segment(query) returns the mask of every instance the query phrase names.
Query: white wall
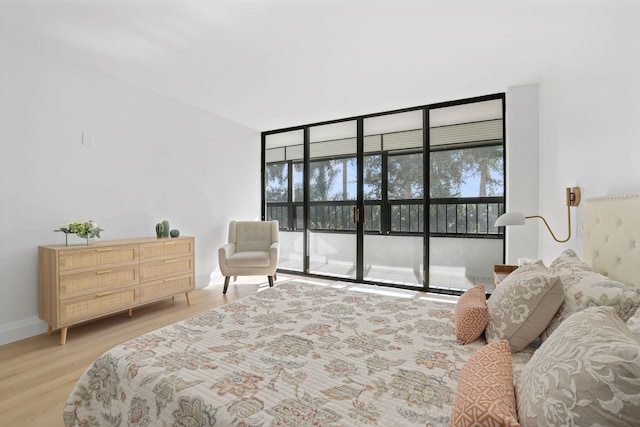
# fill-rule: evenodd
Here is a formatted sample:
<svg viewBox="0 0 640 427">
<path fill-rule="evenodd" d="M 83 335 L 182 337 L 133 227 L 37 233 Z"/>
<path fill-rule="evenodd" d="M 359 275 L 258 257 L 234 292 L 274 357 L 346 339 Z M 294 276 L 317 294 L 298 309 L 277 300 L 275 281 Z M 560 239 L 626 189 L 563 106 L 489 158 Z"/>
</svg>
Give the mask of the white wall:
<svg viewBox="0 0 640 427">
<path fill-rule="evenodd" d="M 537 84 L 531 84 L 507 88 L 506 93 L 506 174 L 507 178 L 505 211 L 518 211 L 528 215 L 536 215 L 539 211 L 539 146 L 539 110 L 538 95 L 539 89 Z M 539 222 L 531 220 L 521 227 L 506 227 L 505 260 L 507 264 L 516 265 L 519 257 L 538 258 L 538 236 Z"/>
<path fill-rule="evenodd" d="M 508 208 L 545 216 L 554 232 L 561 239 L 567 236 L 565 188 L 575 186 L 581 187 L 583 200 L 590 197 L 640 192 L 640 127 L 638 123 L 640 115 L 640 28 L 637 24 L 639 2 L 611 1 L 590 3 L 584 8 L 573 8 L 560 32 L 555 33 L 556 42 L 547 43 L 546 49 L 553 55 L 553 60 L 531 62 L 531 69 L 538 76 L 532 81 L 521 81 L 515 76 L 505 80 L 505 85 L 514 87 L 507 91 L 508 158 L 515 153 L 519 160 L 508 164 Z M 582 231 L 583 205 L 571 209 L 572 223 L 572 238 L 566 243 L 556 243 L 544 226 L 530 219 L 525 226 L 509 232 L 509 263 L 519 256 L 532 256 L 531 249 L 538 246 L 537 257 L 548 263 L 569 247 L 582 255 Z M 525 122 L 519 121 L 519 137 L 515 135 L 511 116 L 514 106 L 524 112 L 537 102 L 539 129 L 531 129 L 531 134 L 527 139 Z M 533 133 L 538 133 L 539 156 L 522 146 L 522 137 L 533 142 Z M 532 173 L 526 159 L 538 164 L 537 183 L 527 181 L 527 176 Z M 517 87 L 524 83 L 538 83 L 537 101 L 531 87 Z M 530 59 L 531 51 L 523 44 L 521 58 Z M 537 229 L 537 243 L 529 232 Z M 537 42 L 536 33 L 529 36 L 533 43 Z"/>
<path fill-rule="evenodd" d="M 557 235 L 566 237 L 565 187 L 580 186 L 583 199 L 595 196 L 631 193 L 640 193 L 640 29 L 637 25 L 637 15 L 620 13 L 615 21 L 616 27 L 603 36 L 589 38 L 586 28 L 583 46 L 560 59 L 540 83 L 539 103 L 540 131 L 540 213 L 546 216 Z M 553 241 L 545 228 L 539 230 L 540 257 L 551 262 L 563 249 L 570 248 L 582 255 L 582 205 L 572 209 L 573 236 L 567 244 L 559 244 Z"/>
<path fill-rule="evenodd" d="M 110 78 L 62 59 L 50 57 L 45 52 L 27 51 L 0 37 L 0 141 L 2 149 L 0 178 L 0 344 L 43 332 L 47 327 L 38 317 L 37 266 L 37 245 L 63 243 L 63 234 L 53 232 L 61 223 L 79 218 L 93 219 L 103 227 L 102 239 L 155 236 L 154 225 L 165 218 L 184 235 L 196 237 L 196 287 L 209 285 L 210 275 L 217 267 L 217 247 L 225 241 L 230 218 L 253 219 L 260 215 L 260 137 L 258 132 L 225 119 Z M 93 133 L 94 147 L 81 146 L 82 131 Z"/>
</svg>

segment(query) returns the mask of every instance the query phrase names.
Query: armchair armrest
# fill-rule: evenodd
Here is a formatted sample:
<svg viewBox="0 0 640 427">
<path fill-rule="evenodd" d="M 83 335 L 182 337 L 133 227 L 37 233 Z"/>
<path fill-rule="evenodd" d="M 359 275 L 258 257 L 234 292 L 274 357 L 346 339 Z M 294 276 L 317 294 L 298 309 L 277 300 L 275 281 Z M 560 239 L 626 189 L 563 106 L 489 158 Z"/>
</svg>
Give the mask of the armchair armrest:
<svg viewBox="0 0 640 427">
<path fill-rule="evenodd" d="M 218 250 L 218 254 L 220 263 L 221 263 L 226 259 L 232 256 L 236 252 L 235 247 L 236 247 L 235 243 L 227 243 L 219 248 Z"/>
<path fill-rule="evenodd" d="M 270 265 L 277 265 L 279 254 L 279 242 L 273 242 L 271 245 L 269 250 L 270 254 Z"/>
</svg>

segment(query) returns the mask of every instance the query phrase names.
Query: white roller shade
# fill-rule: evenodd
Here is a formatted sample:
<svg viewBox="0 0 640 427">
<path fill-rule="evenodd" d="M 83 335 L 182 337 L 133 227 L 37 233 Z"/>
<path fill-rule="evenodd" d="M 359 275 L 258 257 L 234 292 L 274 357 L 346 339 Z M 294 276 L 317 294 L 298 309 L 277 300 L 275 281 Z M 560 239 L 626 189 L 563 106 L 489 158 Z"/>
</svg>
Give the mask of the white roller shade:
<svg viewBox="0 0 640 427">
<path fill-rule="evenodd" d="M 370 152 L 377 152 L 381 151 L 381 147 L 382 141 L 381 135 L 372 135 L 370 136 L 365 136 L 364 139 L 364 151 L 365 153 Z"/>
<path fill-rule="evenodd" d="M 304 147 L 301 143 L 301 145 L 298 145 L 286 147 L 286 160 L 302 160 L 304 157 Z"/>
<path fill-rule="evenodd" d="M 357 151 L 357 145 L 356 138 L 347 138 L 349 139 L 344 139 L 311 143 L 310 146 L 310 158 L 336 157 L 348 155 L 356 155 Z"/>
<path fill-rule="evenodd" d="M 393 133 L 384 135 L 383 140 L 383 149 L 386 151 L 400 150 L 412 148 L 422 148 L 423 144 L 423 129 L 418 129 L 409 131 Z"/>
<path fill-rule="evenodd" d="M 279 148 L 274 148 L 265 150 L 265 162 L 268 163 L 283 161 L 285 160 L 285 151 L 284 147 L 277 147 Z"/>
<path fill-rule="evenodd" d="M 430 146 L 463 144 L 464 143 L 498 140 L 503 140 L 503 120 L 491 120 L 486 121 L 453 125 L 431 128 L 430 131 Z"/>
<path fill-rule="evenodd" d="M 297 130 L 265 135 L 265 147 L 268 149 L 286 146 L 296 145 L 303 144 L 304 140 L 304 131 L 301 129 Z"/>
</svg>

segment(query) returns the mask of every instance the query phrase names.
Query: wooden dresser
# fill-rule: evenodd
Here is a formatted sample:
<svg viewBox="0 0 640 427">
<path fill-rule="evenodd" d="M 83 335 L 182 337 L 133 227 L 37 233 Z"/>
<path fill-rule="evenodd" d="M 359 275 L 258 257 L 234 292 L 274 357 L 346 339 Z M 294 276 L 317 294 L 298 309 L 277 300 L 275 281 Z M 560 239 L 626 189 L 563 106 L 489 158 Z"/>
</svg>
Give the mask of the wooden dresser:
<svg viewBox="0 0 640 427">
<path fill-rule="evenodd" d="M 189 304 L 189 292 L 195 288 L 194 237 L 162 238 L 151 238 L 103 241 L 87 246 L 39 246 L 38 251 L 39 300 L 39 317 L 48 323 L 48 335 L 55 329 L 61 329 L 60 343 L 65 345 L 68 326 L 126 310 L 131 317 L 133 308 L 154 301 L 184 293 Z"/>
</svg>

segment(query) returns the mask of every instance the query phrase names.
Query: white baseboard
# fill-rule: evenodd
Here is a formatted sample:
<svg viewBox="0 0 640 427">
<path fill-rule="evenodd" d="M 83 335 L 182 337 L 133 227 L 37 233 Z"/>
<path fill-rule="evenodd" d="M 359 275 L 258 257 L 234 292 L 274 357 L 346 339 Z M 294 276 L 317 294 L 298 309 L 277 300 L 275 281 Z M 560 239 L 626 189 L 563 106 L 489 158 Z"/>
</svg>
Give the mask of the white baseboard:
<svg viewBox="0 0 640 427">
<path fill-rule="evenodd" d="M 0 345 L 6 344 L 41 334 L 47 331 L 47 325 L 37 315 L 29 318 L 23 319 L 16 321 L 0 324 Z"/>
</svg>

